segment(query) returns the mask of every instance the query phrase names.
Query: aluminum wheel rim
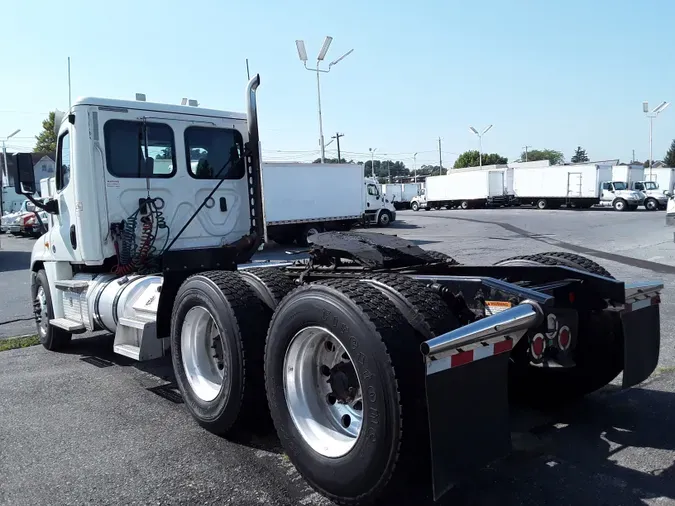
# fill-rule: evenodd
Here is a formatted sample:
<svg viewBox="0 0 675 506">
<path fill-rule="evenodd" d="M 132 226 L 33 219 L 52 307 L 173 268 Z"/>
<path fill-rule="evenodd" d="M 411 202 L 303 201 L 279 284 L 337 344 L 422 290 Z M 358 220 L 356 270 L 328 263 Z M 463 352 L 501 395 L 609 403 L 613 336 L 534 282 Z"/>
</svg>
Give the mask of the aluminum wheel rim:
<svg viewBox="0 0 675 506">
<path fill-rule="evenodd" d="M 225 381 L 225 373 L 229 368 L 229 351 L 211 314 L 205 307 L 197 306 L 190 309 L 185 316 L 181 330 L 181 352 L 183 368 L 190 386 L 195 395 L 202 401 L 207 402 L 213 401 L 218 395 Z"/>
<path fill-rule="evenodd" d="M 304 440 L 313 450 L 325 457 L 336 458 L 346 455 L 355 445 L 361 432 L 363 421 L 363 403 L 361 385 L 352 364 L 352 358 L 334 334 L 322 327 L 307 327 L 299 332 L 293 337 L 284 357 L 284 390 L 289 413 L 297 429 Z M 350 376 L 351 392 L 348 399 L 338 400 L 330 382 L 332 378 L 337 383 Z M 327 368 L 333 371 L 327 376 Z M 338 387 L 338 393 L 342 393 Z"/>
<path fill-rule="evenodd" d="M 381 216 L 380 220 L 383 225 L 385 225 L 389 223 L 389 215 L 386 213 L 385 213 Z"/>
<path fill-rule="evenodd" d="M 37 314 L 38 331 L 41 337 L 46 336 L 48 329 L 49 323 L 48 308 L 45 291 L 43 287 L 39 285 L 37 292 L 36 299 L 40 306 L 38 316 Z"/>
</svg>

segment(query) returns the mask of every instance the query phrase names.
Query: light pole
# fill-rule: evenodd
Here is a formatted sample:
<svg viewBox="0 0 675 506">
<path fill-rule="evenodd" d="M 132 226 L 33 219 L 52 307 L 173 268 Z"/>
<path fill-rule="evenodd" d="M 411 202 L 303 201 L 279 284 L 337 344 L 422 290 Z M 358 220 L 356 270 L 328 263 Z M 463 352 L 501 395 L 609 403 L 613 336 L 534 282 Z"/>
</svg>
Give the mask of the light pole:
<svg viewBox="0 0 675 506">
<path fill-rule="evenodd" d="M 20 132 L 19 128 L 2 140 L 3 167 L 3 169 L 0 173 L 0 217 L 3 212 L 3 191 L 5 184 L 5 180 L 9 181 L 8 180 L 8 170 L 6 148 L 6 141 L 8 140 Z"/>
<path fill-rule="evenodd" d="M 319 140 L 321 151 L 321 163 L 325 163 L 325 151 L 321 107 L 320 84 L 320 73 L 326 73 L 330 72 L 331 68 L 351 53 L 354 50 L 352 49 L 340 57 L 329 64 L 328 70 L 322 70 L 319 68 L 321 63 L 324 59 L 331 43 L 333 39 L 329 35 L 324 39 L 324 43 L 317 57 L 317 61 L 316 68 L 312 69 L 307 67 L 307 55 L 304 42 L 303 40 L 296 40 L 296 45 L 299 57 L 303 63 L 306 70 L 316 72 L 317 82 L 318 111 L 320 136 Z"/>
<path fill-rule="evenodd" d="M 415 184 L 416 182 L 416 157 L 418 153 L 416 151 L 413 155 L 413 163 L 414 179 Z"/>
<path fill-rule="evenodd" d="M 648 103 L 646 100 L 643 104 L 643 111 L 649 119 L 650 123 L 650 127 L 649 142 L 650 145 L 649 150 L 649 169 L 650 167 L 649 175 L 649 179 L 652 180 L 653 155 L 652 144 L 653 123 L 653 119 L 666 109 L 671 103 L 664 101 L 656 107 L 650 112 L 649 109 Z"/>
<path fill-rule="evenodd" d="M 378 148 L 369 148 L 369 150 L 371 153 L 371 177 L 375 178 L 374 163 L 374 154 L 377 149 Z"/>
<path fill-rule="evenodd" d="M 478 136 L 479 140 L 479 166 L 482 167 L 482 137 L 491 129 L 493 125 L 491 124 L 480 133 L 473 127 L 471 126 L 469 127 L 472 132 Z"/>
</svg>

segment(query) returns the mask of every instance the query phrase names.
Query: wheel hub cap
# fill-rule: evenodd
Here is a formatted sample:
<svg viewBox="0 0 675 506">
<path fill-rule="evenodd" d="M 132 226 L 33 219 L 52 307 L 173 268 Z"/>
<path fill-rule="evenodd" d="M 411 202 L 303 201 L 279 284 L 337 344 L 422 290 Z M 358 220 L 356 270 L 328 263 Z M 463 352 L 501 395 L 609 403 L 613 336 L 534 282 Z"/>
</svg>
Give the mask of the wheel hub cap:
<svg viewBox="0 0 675 506">
<path fill-rule="evenodd" d="M 307 327 L 299 332 L 293 337 L 284 357 L 284 391 L 289 412 L 297 430 L 306 443 L 316 452 L 326 457 L 335 458 L 345 455 L 353 448 L 361 432 L 364 410 L 361 386 L 350 355 L 334 334 L 322 327 Z"/>
</svg>

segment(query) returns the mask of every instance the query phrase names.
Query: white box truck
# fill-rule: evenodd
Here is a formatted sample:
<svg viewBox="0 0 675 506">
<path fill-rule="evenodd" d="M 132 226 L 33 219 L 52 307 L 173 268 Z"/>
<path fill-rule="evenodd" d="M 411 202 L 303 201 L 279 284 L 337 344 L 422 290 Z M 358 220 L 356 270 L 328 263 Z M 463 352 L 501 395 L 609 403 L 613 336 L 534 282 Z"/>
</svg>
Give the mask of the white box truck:
<svg viewBox="0 0 675 506">
<path fill-rule="evenodd" d="M 392 204 L 385 199 L 376 180 L 364 179 L 362 166 L 354 164 L 269 163 L 262 163 L 264 208 L 267 237 L 280 244 L 290 244 L 296 242 L 301 245 L 307 245 L 309 237 L 315 233 L 333 230 L 347 230 L 359 223 L 365 222 L 372 225 L 387 226 L 396 219 L 396 211 Z"/>
<path fill-rule="evenodd" d="M 647 210 L 653 211 L 666 209 L 669 197 L 672 195 L 673 185 L 675 183 L 674 176 L 675 169 L 664 167 L 662 168 L 653 168 L 650 175 L 650 169 L 646 168 L 643 169 L 644 175 L 638 179 L 631 181 L 629 188 L 644 194 L 644 205 Z"/>
<path fill-rule="evenodd" d="M 393 204 L 396 209 L 405 209 L 410 208 L 410 205 L 413 198 L 419 196 L 421 193 L 422 187 L 422 183 L 401 183 L 399 184 L 383 184 L 382 187 L 383 192 L 387 199 Z"/>
<path fill-rule="evenodd" d="M 600 203 L 601 193 L 601 183 L 611 179 L 611 167 L 593 164 L 564 165 L 517 167 L 513 168 L 513 182 L 515 196 L 520 204 L 532 205 L 540 209 L 558 208 L 562 206 L 581 208 L 588 208 Z"/>
<path fill-rule="evenodd" d="M 493 165 L 488 168 L 480 168 L 453 169 L 445 175 L 427 177 L 424 188 L 421 195 L 412 199 L 411 208 L 415 211 L 422 209 L 434 209 L 458 207 L 464 209 L 484 207 L 488 205 L 509 205 L 513 199 L 513 170 L 505 166 L 497 166 Z"/>
</svg>

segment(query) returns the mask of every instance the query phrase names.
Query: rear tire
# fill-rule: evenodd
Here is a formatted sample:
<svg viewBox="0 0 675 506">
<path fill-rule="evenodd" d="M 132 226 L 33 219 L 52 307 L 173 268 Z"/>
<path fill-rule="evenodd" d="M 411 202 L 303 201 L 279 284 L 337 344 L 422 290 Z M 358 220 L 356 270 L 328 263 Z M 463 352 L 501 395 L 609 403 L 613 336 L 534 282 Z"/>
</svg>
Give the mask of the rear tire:
<svg viewBox="0 0 675 506">
<path fill-rule="evenodd" d="M 424 396 L 424 364 L 419 355 L 419 339 L 391 301 L 376 289 L 356 280 L 332 280 L 299 287 L 281 302 L 272 319 L 268 333 L 265 357 L 265 376 L 270 413 L 281 442 L 294 466 L 315 490 L 339 504 L 361 504 L 379 499 L 393 501 L 408 485 L 407 477 L 428 468 L 428 453 L 417 460 L 420 450 L 428 448 L 426 410 L 413 409 Z M 331 393 L 324 393 L 322 388 L 335 389 L 345 395 L 346 385 L 350 385 L 349 393 L 360 397 L 360 404 L 349 396 L 338 408 L 355 417 L 334 425 L 335 408 L 331 408 Z M 324 348 L 335 355 L 336 363 L 344 370 L 341 388 L 330 382 L 337 373 L 321 362 L 327 360 Z M 312 377 L 328 374 L 327 387 L 316 388 L 314 382 L 297 382 L 307 369 Z M 314 423 L 311 431 L 305 422 L 309 409 Z M 313 343 L 312 338 L 318 340 L 311 346 L 301 347 L 298 343 Z"/>
<path fill-rule="evenodd" d="M 53 305 L 46 272 L 43 270 L 39 270 L 36 275 L 35 282 L 31 288 L 37 327 L 37 332 L 41 343 L 45 349 L 52 351 L 58 351 L 67 347 L 70 343 L 72 338 L 72 334 L 63 329 L 50 325 L 49 321 L 54 318 Z"/>
<path fill-rule="evenodd" d="M 320 233 L 324 230 L 321 224 L 308 224 L 301 228 L 299 233 L 296 239 L 297 245 L 304 247 L 308 246 L 311 242 L 311 236 L 315 234 Z"/>
<path fill-rule="evenodd" d="M 460 205 L 460 207 L 462 210 L 466 210 L 470 208 L 470 203 L 467 201 L 462 201 Z"/>
<path fill-rule="evenodd" d="M 459 265 L 459 262 L 450 256 L 444 253 L 438 251 L 432 250 L 425 250 L 425 253 L 435 261 L 445 262 L 451 265 Z"/>
<path fill-rule="evenodd" d="M 173 367 L 177 383 L 187 408 L 199 424 L 213 433 L 224 435 L 254 420 L 259 420 L 264 416 L 263 349 L 265 332 L 272 313 L 261 301 L 254 291 L 237 273 L 224 271 L 208 271 L 189 277 L 179 289 L 174 302 L 171 326 L 171 346 Z"/>
<path fill-rule="evenodd" d="M 243 269 L 238 272 L 242 279 L 248 283 L 258 295 L 261 300 L 273 311 L 285 296 L 293 290 L 296 286 L 292 279 L 285 275 L 279 268 L 259 268 Z"/>
<path fill-rule="evenodd" d="M 538 209 L 543 210 L 547 208 L 548 206 L 548 204 L 546 200 L 545 199 L 541 199 L 537 201 L 536 206 Z"/>
</svg>

